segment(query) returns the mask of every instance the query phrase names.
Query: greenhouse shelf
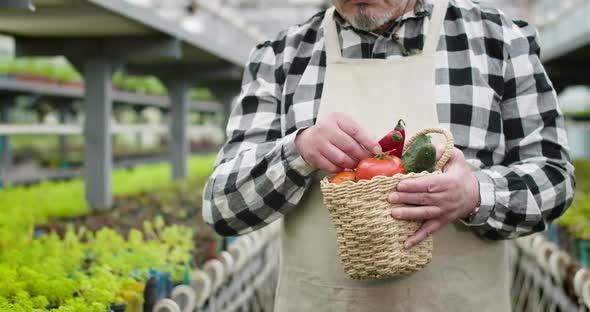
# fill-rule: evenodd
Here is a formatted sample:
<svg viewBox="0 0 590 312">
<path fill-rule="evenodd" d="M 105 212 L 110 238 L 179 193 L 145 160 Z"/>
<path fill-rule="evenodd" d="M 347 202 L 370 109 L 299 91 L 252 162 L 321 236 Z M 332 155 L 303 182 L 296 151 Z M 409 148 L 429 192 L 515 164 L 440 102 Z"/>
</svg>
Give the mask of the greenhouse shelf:
<svg viewBox="0 0 590 312">
<path fill-rule="evenodd" d="M 84 161 L 86 168 L 85 183 L 87 203 L 93 208 L 110 207 L 113 201 L 110 153 L 112 146 L 110 126 L 113 110 L 113 103 L 118 101 L 116 92 L 112 90 L 113 74 L 119 70 L 137 75 L 158 77 L 168 87 L 169 95 L 174 105 L 170 105 L 171 119 L 170 133 L 172 176 L 175 181 L 187 176 L 186 137 L 186 112 L 190 109 L 189 92 L 191 87 L 197 85 L 211 87 L 213 94 L 222 103 L 216 108 L 228 117 L 233 98 L 239 93 L 242 69 L 250 50 L 258 41 L 242 29 L 205 11 L 210 31 L 197 33 L 188 31 L 175 20 L 167 20 L 152 10 L 119 0 L 90 0 L 78 2 L 73 6 L 65 2 L 35 2 L 35 11 L 0 10 L 0 30 L 3 34 L 14 37 L 14 45 L 17 56 L 63 56 L 75 66 L 85 82 L 83 111 L 85 115 L 85 148 Z"/>
<path fill-rule="evenodd" d="M 44 181 L 69 180 L 83 175 L 83 171 L 74 169 L 46 170 L 37 168 L 34 170 L 30 170 L 26 173 L 5 173 L 0 176 L 0 183 L 7 185 L 30 185 L 37 184 Z M 169 160 L 169 156 L 164 156 L 158 155 L 156 156 L 145 156 L 122 160 L 114 162 L 114 168 L 133 168 L 139 165 L 162 163 Z M 207 155 L 217 152 L 219 148 L 215 146 L 215 148 L 192 152 L 190 156 Z"/>
<path fill-rule="evenodd" d="M 6 135 L 10 136 L 19 135 L 78 135 L 83 134 L 83 130 L 82 126 L 76 125 L 61 125 L 57 124 L 53 125 L 35 124 L 0 124 L 0 135 Z M 111 128 L 111 134 L 133 134 L 140 133 L 161 134 L 165 134 L 169 133 L 169 126 L 164 125 L 142 124 L 125 125 L 115 124 Z M 190 126 L 186 129 L 188 134 L 198 134 L 203 130 L 203 126 Z"/>
<path fill-rule="evenodd" d="M 39 82 L 22 80 L 5 78 L 0 78 L 0 91 L 6 93 L 29 94 L 33 94 L 75 99 L 82 99 L 84 96 L 84 90 L 83 86 L 54 83 Z M 114 90 L 113 95 L 113 101 L 142 106 L 149 106 L 163 108 L 170 108 L 170 98 L 166 96 L 143 94 Z M 189 104 L 190 109 L 205 112 L 218 112 L 222 111 L 221 105 L 215 102 L 205 101 L 191 101 Z"/>
</svg>

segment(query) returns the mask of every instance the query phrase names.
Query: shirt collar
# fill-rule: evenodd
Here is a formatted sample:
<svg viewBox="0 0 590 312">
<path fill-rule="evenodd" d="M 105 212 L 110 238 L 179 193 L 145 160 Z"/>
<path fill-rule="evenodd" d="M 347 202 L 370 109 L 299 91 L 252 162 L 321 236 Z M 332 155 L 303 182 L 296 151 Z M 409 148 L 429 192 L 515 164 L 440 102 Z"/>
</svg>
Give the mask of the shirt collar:
<svg viewBox="0 0 590 312">
<path fill-rule="evenodd" d="M 431 16 L 433 8 L 434 7 L 432 1 L 434 0 L 417 0 L 414 10 L 410 11 L 406 13 L 402 16 L 397 18 L 395 23 L 392 23 L 392 26 L 386 31 L 383 34 L 379 35 L 375 33 L 356 29 L 347 21 L 336 11 L 335 18 L 336 23 L 343 29 L 348 30 L 353 30 L 353 31 L 371 35 L 375 37 L 383 36 L 388 38 L 392 36 L 392 32 L 396 25 L 410 19 L 425 18 L 423 17 Z"/>
</svg>

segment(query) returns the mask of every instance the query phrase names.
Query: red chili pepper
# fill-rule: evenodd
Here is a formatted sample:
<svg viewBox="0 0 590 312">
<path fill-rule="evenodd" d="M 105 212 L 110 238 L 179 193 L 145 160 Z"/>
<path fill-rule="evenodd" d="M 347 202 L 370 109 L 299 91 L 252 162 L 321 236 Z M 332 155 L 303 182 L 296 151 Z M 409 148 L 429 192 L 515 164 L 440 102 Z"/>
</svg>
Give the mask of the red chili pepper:
<svg viewBox="0 0 590 312">
<path fill-rule="evenodd" d="M 384 153 L 392 156 L 401 157 L 404 145 L 405 139 L 405 129 L 404 127 L 405 123 L 401 118 L 395 128 L 380 140 L 379 143 Z"/>
</svg>

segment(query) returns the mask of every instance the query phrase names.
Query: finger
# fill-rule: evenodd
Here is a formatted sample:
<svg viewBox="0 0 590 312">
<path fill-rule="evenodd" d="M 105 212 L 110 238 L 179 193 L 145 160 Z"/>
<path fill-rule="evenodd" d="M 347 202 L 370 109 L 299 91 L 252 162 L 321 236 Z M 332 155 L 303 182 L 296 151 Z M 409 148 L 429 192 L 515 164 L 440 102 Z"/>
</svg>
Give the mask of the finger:
<svg viewBox="0 0 590 312">
<path fill-rule="evenodd" d="M 393 204 L 408 204 L 413 205 L 424 206 L 435 205 L 439 203 L 442 198 L 441 193 L 423 193 L 425 192 L 416 193 L 392 192 L 388 197 L 388 201 Z"/>
<path fill-rule="evenodd" d="M 444 144 L 438 143 L 436 145 L 436 159 L 439 160 L 442 156 L 444 153 L 446 149 L 446 146 Z"/>
<path fill-rule="evenodd" d="M 452 163 L 464 161 L 465 159 L 464 153 L 459 149 L 458 148 L 454 148 L 452 155 L 449 161 L 449 163 Z"/>
<path fill-rule="evenodd" d="M 454 148 L 453 153 L 453 154 L 452 158 L 456 160 L 461 159 L 465 159 L 463 151 L 457 148 Z"/>
<path fill-rule="evenodd" d="M 462 160 L 464 160 L 464 156 L 463 152 L 459 149 L 455 147 L 452 152 L 451 155 L 450 160 L 449 158 L 448 164 Z"/>
<path fill-rule="evenodd" d="M 358 163 L 358 160 L 352 158 L 342 151 L 335 146 L 327 144 L 324 148 L 320 150 L 320 154 L 334 165 L 341 168 L 345 168 L 350 169 L 355 168 Z"/>
<path fill-rule="evenodd" d="M 442 215 L 442 209 L 438 207 L 434 206 L 422 206 L 418 207 L 408 207 L 392 208 L 392 217 L 399 220 L 420 221 L 433 219 L 438 218 Z"/>
<path fill-rule="evenodd" d="M 463 153 L 458 149 L 457 148 L 453 148 L 450 157 L 442 169 L 441 167 L 442 172 L 447 172 L 449 168 L 451 168 L 453 165 L 457 160 L 458 159 L 463 156 Z M 438 143 L 436 146 L 437 154 L 437 161 L 440 160 L 440 159 L 446 150 L 446 145 Z M 460 154 L 459 156 L 457 153 L 458 151 Z"/>
<path fill-rule="evenodd" d="M 451 157 L 443 169 L 443 172 L 455 172 L 463 169 L 463 166 L 457 166 L 457 164 L 462 164 L 466 163 L 464 153 L 459 149 L 458 148 L 454 148 L 453 152 Z"/>
<path fill-rule="evenodd" d="M 335 135 L 328 141 L 332 144 L 345 153 L 353 157 L 358 161 L 368 158 L 373 157 L 373 153 L 369 152 L 354 139 L 345 132 L 339 129 Z"/>
<path fill-rule="evenodd" d="M 326 172 L 335 174 L 338 173 L 342 172 L 344 169 L 335 165 L 330 161 L 324 157 L 321 153 L 319 153 L 314 156 L 313 160 L 316 168 L 317 168 Z"/>
<path fill-rule="evenodd" d="M 409 249 L 423 241 L 428 237 L 440 229 L 444 225 L 441 219 L 432 219 L 425 222 L 418 230 L 415 234 L 406 240 L 404 244 L 404 248 Z"/>
<path fill-rule="evenodd" d="M 368 131 L 363 128 L 354 121 L 350 119 L 341 119 L 337 121 L 339 128 L 351 137 L 363 147 L 368 151 L 374 154 L 379 154 L 383 152 L 377 140 L 372 137 Z"/>
<path fill-rule="evenodd" d="M 398 184 L 397 191 L 407 193 L 434 193 L 443 192 L 449 189 L 450 178 L 445 173 L 436 175 L 421 177 L 413 179 L 407 179 L 402 181 Z"/>
</svg>

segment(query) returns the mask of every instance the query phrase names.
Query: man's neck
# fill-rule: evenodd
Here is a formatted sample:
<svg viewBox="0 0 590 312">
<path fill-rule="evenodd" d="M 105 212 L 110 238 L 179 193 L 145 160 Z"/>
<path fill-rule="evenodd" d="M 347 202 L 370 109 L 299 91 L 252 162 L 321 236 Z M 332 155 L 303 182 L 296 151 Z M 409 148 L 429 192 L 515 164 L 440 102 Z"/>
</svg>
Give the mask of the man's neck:
<svg viewBox="0 0 590 312">
<path fill-rule="evenodd" d="M 397 19 L 405 14 L 414 10 L 417 2 L 417 0 L 407 0 L 408 2 L 403 4 L 403 8 L 401 8 L 399 13 L 395 14 L 395 16 L 388 22 L 376 29 L 371 32 L 378 34 L 379 35 L 380 35 L 390 29 Z"/>
</svg>

